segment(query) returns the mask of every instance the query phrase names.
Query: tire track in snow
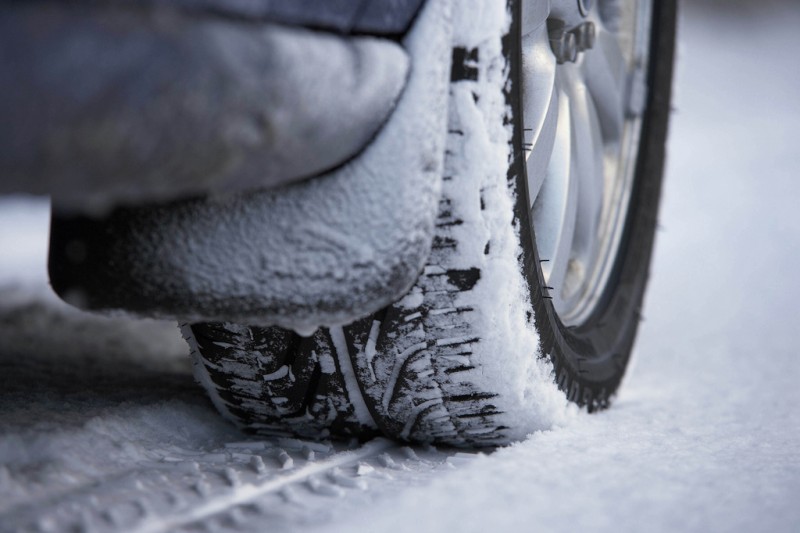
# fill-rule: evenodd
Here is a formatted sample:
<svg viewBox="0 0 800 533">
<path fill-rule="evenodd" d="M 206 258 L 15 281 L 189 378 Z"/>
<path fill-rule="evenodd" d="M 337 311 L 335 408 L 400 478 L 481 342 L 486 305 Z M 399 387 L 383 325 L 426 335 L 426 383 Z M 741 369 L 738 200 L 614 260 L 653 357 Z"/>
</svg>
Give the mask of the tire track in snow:
<svg viewBox="0 0 800 533">
<path fill-rule="evenodd" d="M 319 461 L 312 461 L 285 474 L 266 480 L 262 483 L 237 486 L 227 493 L 209 499 L 204 503 L 169 517 L 153 517 L 131 531 L 137 533 L 156 533 L 164 531 L 172 531 L 182 526 L 202 521 L 214 515 L 227 512 L 235 507 L 252 502 L 270 493 L 279 492 L 291 485 L 309 481 L 317 493 L 323 491 L 320 481 L 313 482 L 309 480 L 318 480 L 320 475 L 379 456 L 398 447 L 386 439 L 376 439 L 354 450 L 341 452 Z M 289 464 L 285 459 L 283 465 Z M 288 456 L 285 451 L 283 456 Z"/>
<path fill-rule="evenodd" d="M 156 533 L 165 531 L 228 530 L 275 528 L 292 528 L 300 516 L 323 515 L 330 510 L 330 498 L 395 488 L 431 474 L 438 469 L 459 464 L 465 454 L 438 450 L 432 447 L 412 449 L 385 439 L 376 439 L 358 446 L 287 439 L 236 441 L 207 452 L 166 447 L 152 452 L 153 459 L 121 474 L 107 477 L 44 499 L 34 500 L 0 514 L 0 531 L 71 531 Z"/>
</svg>

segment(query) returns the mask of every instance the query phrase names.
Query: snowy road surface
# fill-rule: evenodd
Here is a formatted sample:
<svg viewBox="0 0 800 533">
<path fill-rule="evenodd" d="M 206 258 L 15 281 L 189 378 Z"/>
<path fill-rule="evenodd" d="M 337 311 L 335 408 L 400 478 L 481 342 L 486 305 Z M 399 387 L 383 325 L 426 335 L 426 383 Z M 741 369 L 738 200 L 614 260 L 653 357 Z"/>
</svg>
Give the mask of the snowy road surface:
<svg viewBox="0 0 800 533">
<path fill-rule="evenodd" d="M 800 25 L 799 5 L 769 3 L 759 12 L 725 8 L 713 17 L 698 8 L 684 10 L 676 96 L 662 226 L 635 367 L 613 409 L 596 415 L 579 415 L 564 426 L 530 436 L 526 441 L 487 455 L 422 448 L 401 448 L 387 441 L 332 446 L 290 441 L 263 441 L 245 437 L 220 419 L 191 377 L 185 348 L 173 325 L 86 317 L 61 306 L 47 290 L 45 272 L 46 209 L 41 205 L 12 200 L 0 206 L 0 531 L 80 529 L 106 531 L 218 530 L 224 528 L 265 531 L 800 531 L 800 359 L 795 336 L 800 325 L 800 285 L 796 278 L 800 255 L 800 169 L 800 74 L 796 30 Z"/>
</svg>

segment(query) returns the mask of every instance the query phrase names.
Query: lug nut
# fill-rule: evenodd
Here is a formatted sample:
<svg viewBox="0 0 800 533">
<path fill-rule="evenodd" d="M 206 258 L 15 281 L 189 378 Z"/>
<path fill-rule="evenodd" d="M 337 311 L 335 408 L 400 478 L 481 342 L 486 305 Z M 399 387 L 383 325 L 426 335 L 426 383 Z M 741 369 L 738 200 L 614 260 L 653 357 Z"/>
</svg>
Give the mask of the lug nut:
<svg viewBox="0 0 800 533">
<path fill-rule="evenodd" d="M 575 62 L 579 51 L 578 46 L 578 40 L 575 34 L 571 32 L 565 34 L 563 42 L 562 55 L 564 61 Z"/>
<path fill-rule="evenodd" d="M 562 21 L 553 20 L 549 22 L 549 38 L 552 49 L 558 64 L 577 61 L 578 53 L 590 49 L 594 46 L 596 39 L 596 28 L 594 22 L 585 22 L 567 31 Z"/>
<path fill-rule="evenodd" d="M 578 48 L 580 52 L 593 48 L 596 41 L 596 29 L 593 22 L 585 22 L 577 27 L 571 32 L 576 35 Z"/>
<path fill-rule="evenodd" d="M 572 62 L 576 61 L 578 52 L 578 43 L 576 35 L 572 32 L 567 32 L 561 27 L 551 29 L 549 38 L 552 49 L 558 63 L 563 64 L 567 62 Z"/>
</svg>

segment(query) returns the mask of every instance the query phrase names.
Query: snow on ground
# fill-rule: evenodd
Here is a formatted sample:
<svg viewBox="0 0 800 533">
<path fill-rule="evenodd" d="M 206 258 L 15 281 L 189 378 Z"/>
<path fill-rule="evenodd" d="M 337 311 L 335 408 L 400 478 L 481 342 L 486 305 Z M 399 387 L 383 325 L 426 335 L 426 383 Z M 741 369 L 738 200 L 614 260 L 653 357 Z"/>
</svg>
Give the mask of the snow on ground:
<svg viewBox="0 0 800 533">
<path fill-rule="evenodd" d="M 797 28 L 800 24 L 798 5 L 770 3 L 766 9 L 727 8 L 715 14 L 690 5 L 684 10 L 676 96 L 662 224 L 635 368 L 620 398 L 610 411 L 578 419 L 486 456 L 418 450 L 421 460 L 406 452 L 406 463 L 376 477 L 368 490 L 354 489 L 307 512 L 288 496 L 269 502 L 268 510 L 248 518 L 251 527 L 311 531 L 758 531 L 791 532 L 800 530 L 800 392 L 796 332 L 800 286 L 795 277 L 800 251 L 800 219 L 797 215 L 800 121 Z M 68 494 L 86 493 L 96 507 L 103 489 L 118 490 L 123 480 L 143 480 L 156 471 L 168 488 L 189 481 L 198 493 L 222 491 L 210 465 L 227 455 L 212 452 L 246 439 L 220 419 L 191 378 L 181 342 L 172 324 L 91 317 L 70 311 L 48 294 L 45 278 L 46 205 L 17 200 L 0 203 L 0 517 L 45 514 Z M 233 463 L 220 467 L 233 488 L 246 469 Z M 339 494 L 314 482 L 305 483 L 313 494 Z M 372 472 L 393 463 L 367 460 L 362 472 Z M 182 467 L 200 481 L 177 479 Z M 276 451 L 277 463 L 286 466 L 286 455 Z M 306 468 L 298 451 L 295 468 Z M 0 520 L 0 531 L 14 528 Z"/>
</svg>

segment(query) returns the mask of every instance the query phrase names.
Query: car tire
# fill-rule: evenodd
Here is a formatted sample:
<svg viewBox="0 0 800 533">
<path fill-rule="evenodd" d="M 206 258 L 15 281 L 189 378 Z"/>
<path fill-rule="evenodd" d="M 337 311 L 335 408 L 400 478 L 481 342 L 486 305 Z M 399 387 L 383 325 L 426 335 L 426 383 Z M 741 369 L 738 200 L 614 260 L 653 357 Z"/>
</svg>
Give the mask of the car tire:
<svg viewBox="0 0 800 533">
<path fill-rule="evenodd" d="M 341 367 L 325 330 L 319 330 L 311 337 L 303 337 L 294 332 L 277 327 L 263 328 L 217 323 L 182 324 L 181 330 L 190 347 L 196 379 L 208 392 L 214 404 L 225 417 L 249 432 L 291 437 L 296 436 L 319 439 L 331 436 L 364 438 L 376 433 L 374 423 L 368 414 L 356 411 L 356 404 L 350 397 Z"/>
<path fill-rule="evenodd" d="M 530 220 L 538 216 L 526 155 L 538 146 L 526 143 L 524 76 L 522 1 L 510 1 L 511 29 L 487 7 L 473 11 L 497 22 L 495 39 L 459 30 L 473 14 L 456 12 L 447 160 L 436 233 L 427 266 L 410 292 L 403 299 L 374 315 L 341 328 L 326 328 L 303 340 L 282 329 L 223 325 L 185 326 L 201 380 L 220 409 L 240 425 L 256 431 L 287 432 L 308 436 L 384 434 L 402 440 L 464 446 L 492 446 L 523 438 L 531 432 L 556 425 L 578 407 L 593 411 L 607 407 L 622 381 L 638 327 L 656 228 L 669 112 L 677 2 L 668 0 L 651 3 L 646 69 L 646 97 L 639 109 L 628 191 L 600 285 L 589 286 L 593 294 L 576 319 L 566 320 L 564 299 L 555 298 L 541 242 L 545 237 Z M 274 389 L 269 377 L 288 359 L 293 381 Z M 620 3 L 609 0 L 596 9 L 612 11 Z"/>
</svg>

